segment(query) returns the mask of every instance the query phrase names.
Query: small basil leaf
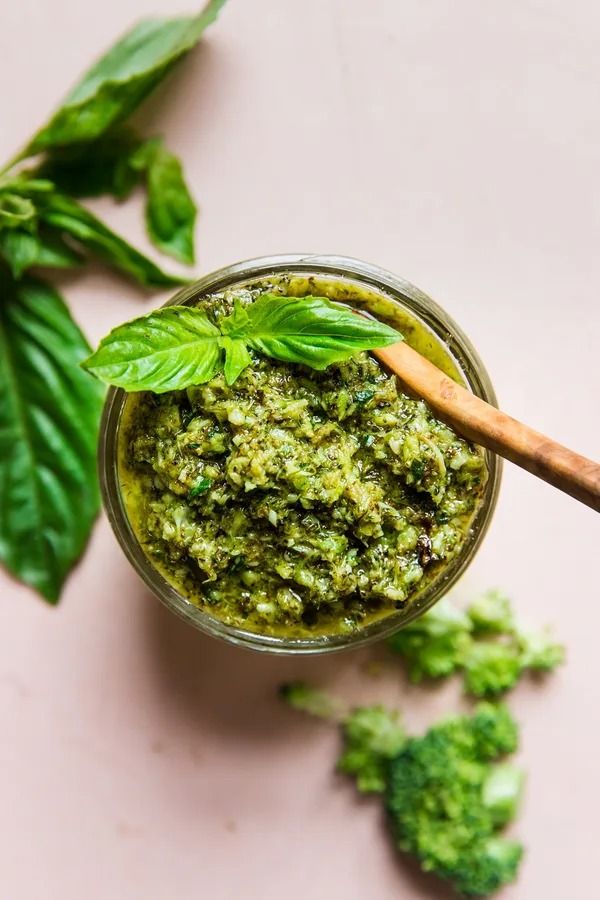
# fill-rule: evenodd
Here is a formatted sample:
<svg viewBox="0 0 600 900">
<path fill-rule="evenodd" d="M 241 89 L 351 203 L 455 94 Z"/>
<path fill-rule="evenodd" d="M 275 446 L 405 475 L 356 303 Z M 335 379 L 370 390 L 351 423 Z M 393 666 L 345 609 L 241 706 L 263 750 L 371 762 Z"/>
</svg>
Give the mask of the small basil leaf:
<svg viewBox="0 0 600 900">
<path fill-rule="evenodd" d="M 31 226 L 35 223 L 36 215 L 36 209 L 31 199 L 21 196 L 16 193 L 2 192 L 0 195 L 0 229 L 15 228 L 19 228 L 27 225 Z"/>
<path fill-rule="evenodd" d="M 224 374 L 227 384 L 232 385 L 237 379 L 243 370 L 252 364 L 252 358 L 249 353 L 245 343 L 242 339 L 234 339 L 227 336 L 222 338 L 221 344 L 225 352 Z"/>
<path fill-rule="evenodd" d="M 58 190 L 74 197 L 93 197 L 108 193 L 121 200 L 126 198 L 141 178 L 141 173 L 131 166 L 131 160 L 142 142 L 130 129 L 120 128 L 108 133 L 91 142 L 81 143 L 51 150 L 36 171 L 36 176 L 51 180 Z"/>
<path fill-rule="evenodd" d="M 172 306 L 163 308 L 118 327 L 102 340 L 97 351 L 83 363 L 84 368 L 104 382 L 132 391 L 150 390 L 157 393 L 184 388 L 209 381 L 220 367 L 222 354 L 219 331 L 202 310 L 181 306 Z"/>
<path fill-rule="evenodd" d="M 65 577 L 84 549 L 99 505 L 95 458 L 99 416 L 104 392 L 101 386 L 80 371 L 78 364 L 89 351 L 88 345 L 58 294 L 46 283 L 28 278 L 16 284 L 5 271 L 1 276 L 0 337 L 0 561 L 19 579 L 35 588 L 50 602 L 56 602 Z"/>
<path fill-rule="evenodd" d="M 288 362 L 302 363 L 318 370 L 324 369 L 332 363 L 346 359 L 359 351 L 390 345 L 402 340 L 402 335 L 382 322 L 359 315 L 349 309 L 324 298 L 309 296 L 299 298 L 285 297 L 266 293 L 246 308 L 249 322 L 230 333 L 230 337 L 243 337 L 250 346 L 269 356 Z"/>
<path fill-rule="evenodd" d="M 132 277 L 141 284 L 148 286 L 169 286 L 185 283 L 186 279 L 166 273 L 145 256 L 108 228 L 102 222 L 74 200 L 61 194 L 50 194 L 40 203 L 39 214 L 42 221 L 79 242 L 111 266 Z"/>
<path fill-rule="evenodd" d="M 89 69 L 48 123 L 37 133 L 23 153 L 22 158 L 48 149 L 95 139 L 132 113 L 173 67 L 197 42 L 203 32 L 216 18 L 225 0 L 211 0 L 204 10 L 196 16 L 167 19 L 143 20 L 127 33 Z"/>
<path fill-rule="evenodd" d="M 228 334 L 235 333 L 242 334 L 248 325 L 249 318 L 247 310 L 242 304 L 237 296 L 234 300 L 234 309 L 231 315 L 224 317 L 219 320 L 219 325 L 223 334 Z"/>
<path fill-rule="evenodd" d="M 59 234 L 53 234 L 49 229 L 42 229 L 36 233 L 32 233 L 18 229 L 11 229 L 0 232 L 0 252 L 11 269 L 13 275 L 17 280 L 28 269 L 34 266 L 57 268 L 72 268 L 81 264 L 84 259 L 62 240 Z"/>
<path fill-rule="evenodd" d="M 154 244 L 163 252 L 184 263 L 194 264 L 194 227 L 197 209 L 184 180 L 180 160 L 164 147 L 160 139 L 153 139 L 144 143 L 129 161 L 132 168 L 145 172 L 147 189 L 146 222 L 148 233 Z"/>
<path fill-rule="evenodd" d="M 37 235 L 20 229 L 11 229 L 0 232 L 0 252 L 11 270 L 14 278 L 19 279 L 25 270 L 29 268 L 34 264 L 39 252 L 39 240 Z"/>
</svg>

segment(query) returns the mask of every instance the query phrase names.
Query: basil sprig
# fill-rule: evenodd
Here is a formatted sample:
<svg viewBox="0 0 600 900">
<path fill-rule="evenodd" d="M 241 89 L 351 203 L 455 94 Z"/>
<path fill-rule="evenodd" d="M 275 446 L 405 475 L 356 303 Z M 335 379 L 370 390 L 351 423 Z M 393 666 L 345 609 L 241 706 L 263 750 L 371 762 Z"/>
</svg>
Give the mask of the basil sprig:
<svg viewBox="0 0 600 900">
<path fill-rule="evenodd" d="M 83 367 L 105 383 L 121 387 L 128 391 L 148 391 L 159 393 L 205 383 L 222 369 L 228 384 L 233 384 L 245 368 L 253 363 L 249 349 L 285 362 L 303 364 L 320 371 L 335 362 L 343 361 L 358 352 L 392 344 L 402 340 L 402 335 L 382 322 L 359 315 L 347 308 L 322 297 L 287 297 L 265 292 L 247 307 L 236 301 L 233 313 L 214 324 L 203 310 L 184 306 L 165 307 L 117 327 L 101 341 L 97 351 L 82 363 Z"/>
<path fill-rule="evenodd" d="M 196 207 L 185 181 L 180 162 L 157 137 L 144 138 L 127 127 L 126 120 L 193 46 L 217 15 L 226 0 L 212 0 L 196 15 L 140 21 L 89 69 L 46 124 L 0 172 L 0 560 L 19 580 L 35 588 L 48 602 L 56 602 L 68 572 L 84 548 L 100 503 L 94 455 L 103 388 L 78 367 L 91 350 L 61 298 L 49 284 L 31 275 L 31 269 L 80 269 L 91 256 L 143 286 L 162 287 L 187 282 L 186 276 L 169 274 L 79 203 L 79 198 L 107 194 L 123 201 L 138 183 L 146 189 L 146 224 L 149 238 L 159 250 L 188 265 L 193 262 Z M 219 360 L 223 349 L 215 345 L 213 356 L 203 353 L 207 373 Z"/>
</svg>

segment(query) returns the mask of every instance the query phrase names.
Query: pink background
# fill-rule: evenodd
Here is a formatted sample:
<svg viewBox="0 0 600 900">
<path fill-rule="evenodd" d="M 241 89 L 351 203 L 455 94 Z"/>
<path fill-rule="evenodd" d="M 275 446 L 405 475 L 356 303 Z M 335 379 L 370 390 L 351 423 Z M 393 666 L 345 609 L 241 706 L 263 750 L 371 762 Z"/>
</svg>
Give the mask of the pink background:
<svg viewBox="0 0 600 900">
<path fill-rule="evenodd" d="M 199 273 L 258 254 L 310 250 L 355 255 L 394 270 L 429 292 L 463 324 L 487 363 L 505 409 L 589 455 L 598 456 L 599 201 L 598 194 L 600 12 L 593 0 L 506 0 L 502 3 L 440 0 L 232 0 L 202 45 L 146 107 L 140 120 L 149 131 L 163 132 L 181 156 L 202 209 L 198 235 Z M 376 650 L 297 662 L 253 655 L 200 636 L 160 607 L 131 572 L 103 519 L 57 610 L 46 606 L 26 589 L 0 575 L 0 710 L 0 895 L 11 900 L 171 900 L 176 897 L 378 900 L 450 896 L 391 852 L 377 801 L 357 800 L 350 784 L 332 774 L 336 734 L 279 707 L 275 686 L 291 676 L 310 678 L 356 700 L 384 699 L 404 707 L 408 727 L 418 729 L 457 704 L 459 685 L 427 690 L 408 687 L 394 664 L 375 680 L 360 669 Z M 509 466 L 491 534 L 457 592 L 465 600 L 493 584 L 510 591 L 523 618 L 552 623 L 569 648 L 569 664 L 542 687 L 524 683 L 509 701 L 523 725 L 522 756 L 529 773 L 523 813 L 515 830 L 529 846 L 520 881 L 503 898 L 591 898 L 597 889 L 600 728 L 600 614 L 597 581 L 598 519 L 592 512 Z M 7 158 L 31 134 L 90 60 L 138 17 L 187 7 L 164 0 L 21 0 L 4 4 L 0 16 L 0 74 L 4 92 L 0 158 Z M 92 342 L 118 322 L 160 303 L 96 268 L 85 279 L 64 277 L 63 289 Z M 113 224 L 143 243 L 139 208 L 100 205 Z"/>
</svg>

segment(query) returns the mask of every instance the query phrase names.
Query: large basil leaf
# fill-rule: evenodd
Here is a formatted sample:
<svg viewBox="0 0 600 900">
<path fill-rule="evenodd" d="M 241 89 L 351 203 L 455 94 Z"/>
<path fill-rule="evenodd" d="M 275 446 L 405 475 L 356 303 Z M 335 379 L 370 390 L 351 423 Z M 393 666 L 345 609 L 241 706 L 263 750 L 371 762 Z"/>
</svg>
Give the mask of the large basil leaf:
<svg viewBox="0 0 600 900">
<path fill-rule="evenodd" d="M 93 65 L 69 94 L 61 107 L 47 124 L 37 133 L 23 153 L 22 158 L 47 149 L 95 139 L 110 127 L 130 115 L 182 57 L 195 45 L 206 27 L 215 20 L 225 0 L 211 0 L 204 10 L 196 16 L 142 21 L 126 34 L 103 56 Z"/>
<path fill-rule="evenodd" d="M 59 295 L 44 282 L 29 279 L 16 283 L 4 272 L 0 282 L 0 493 L 0 559 L 16 577 L 35 588 L 51 603 L 57 602 L 64 579 L 84 548 L 99 505 L 95 458 L 99 416 L 103 392 L 100 386 L 79 369 L 78 364 L 88 351 L 87 344 Z"/>
<path fill-rule="evenodd" d="M 171 286 L 185 283 L 186 279 L 166 273 L 145 256 L 112 231 L 91 213 L 71 198 L 61 194 L 48 194 L 40 201 L 39 214 L 41 220 L 55 229 L 68 235 L 87 248 L 117 270 L 132 277 L 141 284 L 149 286 Z"/>
<path fill-rule="evenodd" d="M 210 380 L 219 368 L 222 354 L 220 346 L 221 335 L 217 327 L 212 324 L 204 312 L 190 307 L 171 306 L 163 308 L 118 327 L 102 340 L 97 351 L 83 363 L 84 368 L 105 382 L 133 391 L 149 390 L 158 393 L 200 384 Z"/>
<path fill-rule="evenodd" d="M 345 359 L 357 352 L 396 343 L 403 338 L 398 332 L 378 320 L 358 315 L 350 309 L 321 297 L 308 296 L 296 298 L 264 293 L 245 309 L 237 308 L 230 320 L 225 320 L 222 327 L 233 338 L 243 338 L 249 346 L 267 355 L 287 362 L 302 363 L 318 370 L 324 369 L 331 363 Z"/>
<path fill-rule="evenodd" d="M 147 188 L 146 221 L 148 233 L 152 241 L 160 250 L 184 263 L 194 264 L 194 228 L 197 210 L 183 177 L 181 164 L 177 157 L 166 149 L 160 139 L 153 139 L 144 143 L 131 158 L 131 166 L 145 172 Z"/>
</svg>

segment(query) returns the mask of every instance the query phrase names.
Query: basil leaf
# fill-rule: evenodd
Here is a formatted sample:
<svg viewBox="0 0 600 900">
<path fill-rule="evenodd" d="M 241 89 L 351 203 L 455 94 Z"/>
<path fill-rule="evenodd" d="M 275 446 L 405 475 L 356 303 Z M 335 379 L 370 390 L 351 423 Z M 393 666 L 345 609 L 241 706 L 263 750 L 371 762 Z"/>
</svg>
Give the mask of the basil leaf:
<svg viewBox="0 0 600 900">
<path fill-rule="evenodd" d="M 146 286 L 170 286 L 185 283 L 186 279 L 165 273 L 149 259 L 108 228 L 97 218 L 75 201 L 61 194 L 50 194 L 40 203 L 39 212 L 41 220 L 59 231 L 67 234 L 89 249 L 108 264 Z"/>
<path fill-rule="evenodd" d="M 89 69 L 82 79 L 71 91 L 61 107 L 44 127 L 37 133 L 20 158 L 52 148 L 95 139 L 131 114 L 183 56 L 196 44 L 204 30 L 215 20 L 225 0 L 211 0 L 204 10 L 196 16 L 167 19 L 143 20 L 127 33 Z"/>
<path fill-rule="evenodd" d="M 31 233 L 17 228 L 0 232 L 0 252 L 9 266 L 13 275 L 16 279 L 20 278 L 24 271 L 34 266 L 58 268 L 72 268 L 80 265 L 83 261 L 82 257 L 66 244 L 59 235 L 43 229 L 36 233 Z"/>
<path fill-rule="evenodd" d="M 41 228 L 38 232 L 38 254 L 33 264 L 40 267 L 67 269 L 79 267 L 84 261 L 83 257 L 65 242 L 60 233 L 49 229 Z"/>
<path fill-rule="evenodd" d="M 309 296 L 297 298 L 281 296 L 267 293 L 245 308 L 248 321 L 228 332 L 230 337 L 244 338 L 249 346 L 267 355 L 288 362 L 301 363 L 321 371 L 333 362 L 345 360 L 359 351 L 389 345 L 402 340 L 401 334 L 380 321 L 362 316 L 325 298 Z"/>
<path fill-rule="evenodd" d="M 220 332 L 203 311 L 185 306 L 172 306 L 163 308 L 118 327 L 102 340 L 96 352 L 83 362 L 83 367 L 102 381 L 133 391 L 149 390 L 159 393 L 204 383 L 210 380 L 220 367 L 221 359 Z"/>
<path fill-rule="evenodd" d="M 50 180 L 58 190 L 74 197 L 95 197 L 104 194 L 110 194 L 121 200 L 126 198 L 141 179 L 141 173 L 132 167 L 131 160 L 136 151 L 142 144 L 141 139 L 128 129 L 120 128 L 108 133 L 91 142 L 74 144 L 66 147 L 51 150 L 36 171 L 36 176 Z"/>
<path fill-rule="evenodd" d="M 38 254 L 39 241 L 37 235 L 20 229 L 10 229 L 0 233 L 0 252 L 17 280 L 24 271 L 33 265 Z"/>
<path fill-rule="evenodd" d="M 224 374 L 228 384 L 233 384 L 239 375 L 252 361 L 248 346 L 275 358 L 323 369 L 332 362 L 345 359 L 359 351 L 391 344 L 403 339 L 398 332 L 378 321 L 363 317 L 324 298 L 313 297 L 293 298 L 265 293 L 246 308 L 236 303 L 232 315 L 221 319 L 217 328 L 202 310 L 183 306 L 166 307 L 114 329 L 100 344 L 98 349 L 82 366 L 102 380 L 130 391 L 148 390 L 157 393 L 181 389 L 209 381 L 222 366 L 223 350 L 225 354 Z"/>
<path fill-rule="evenodd" d="M 83 550 L 99 506 L 95 458 L 99 416 L 103 393 L 102 388 L 79 370 L 78 364 L 88 351 L 87 344 L 59 295 L 48 285 L 28 278 L 17 284 L 4 272 L 1 277 L 0 328 L 0 444 L 0 559 L 16 577 L 35 588 L 50 602 L 56 602 L 65 577 Z"/>
<path fill-rule="evenodd" d="M 36 199 L 37 195 L 49 193 L 55 191 L 55 186 L 50 180 L 30 177 L 32 173 L 26 171 L 12 177 L 0 185 L 0 192 L 3 193 L 7 191 L 16 193 L 23 196 Z"/>
<path fill-rule="evenodd" d="M 227 384 L 232 385 L 237 379 L 243 370 L 252 364 L 252 358 L 243 339 L 235 339 L 225 336 L 221 341 L 225 354 L 224 373 Z"/>
<path fill-rule="evenodd" d="M 146 223 L 149 236 L 155 245 L 163 252 L 184 263 L 194 264 L 194 231 L 197 209 L 184 180 L 180 160 L 164 147 L 160 139 L 152 139 L 143 144 L 130 160 L 130 164 L 133 168 L 146 173 L 147 194 Z"/>
<path fill-rule="evenodd" d="M 2 192 L 0 195 L 0 229 L 13 228 L 17 228 L 27 225 L 31 225 L 35 223 L 36 213 L 36 208 L 31 200 L 16 193 Z"/>
<path fill-rule="evenodd" d="M 249 320 L 247 309 L 242 304 L 239 298 L 235 296 L 233 312 L 228 316 L 223 317 L 219 321 L 219 325 L 223 334 L 228 335 L 233 333 L 238 334 L 245 334 Z"/>
</svg>

